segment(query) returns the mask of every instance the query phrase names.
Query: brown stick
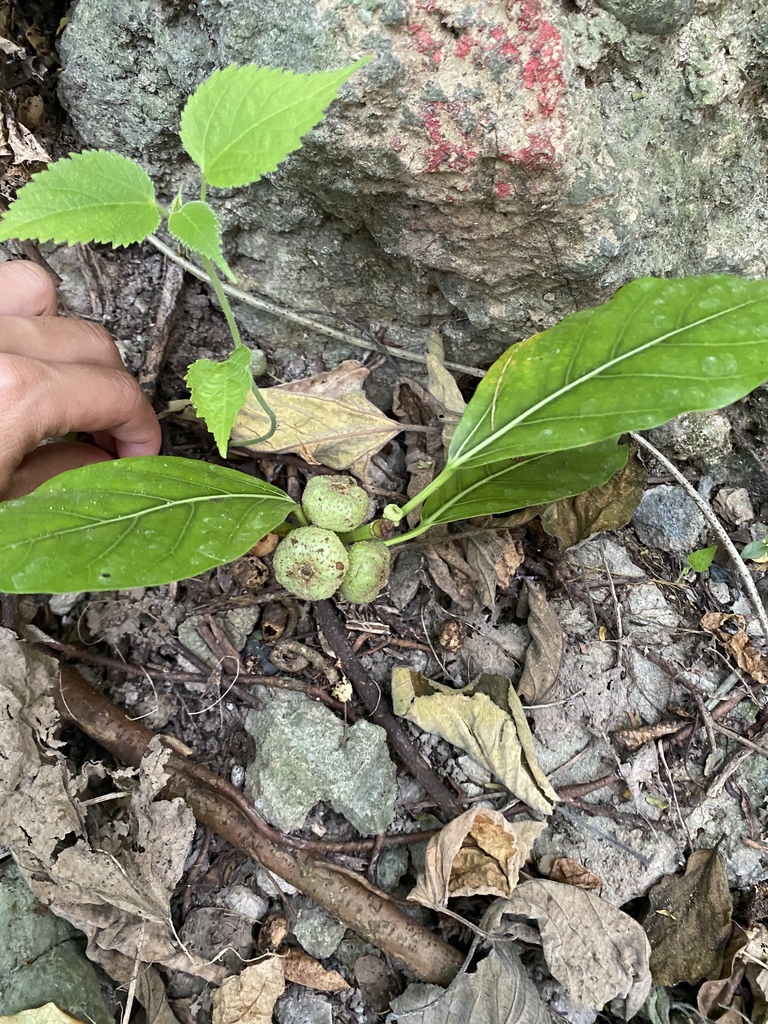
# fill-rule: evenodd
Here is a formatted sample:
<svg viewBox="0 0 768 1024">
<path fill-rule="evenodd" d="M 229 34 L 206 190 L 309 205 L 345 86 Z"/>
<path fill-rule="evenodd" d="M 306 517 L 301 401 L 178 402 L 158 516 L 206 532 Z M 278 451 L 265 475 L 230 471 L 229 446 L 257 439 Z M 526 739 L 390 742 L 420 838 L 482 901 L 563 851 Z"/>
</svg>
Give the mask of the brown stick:
<svg viewBox="0 0 768 1024">
<path fill-rule="evenodd" d="M 395 904 L 354 876 L 337 871 L 331 863 L 322 861 L 301 850 L 288 852 L 279 848 L 222 790 L 222 779 L 200 765 L 173 751 L 164 767 L 170 779 L 164 793 L 172 797 L 182 797 L 202 824 L 215 831 L 237 848 L 309 896 L 344 924 L 400 962 L 425 982 L 448 985 L 463 963 L 463 956 L 428 929 L 407 917 Z M 58 708 L 62 716 L 78 725 L 80 729 L 126 765 L 138 766 L 154 733 L 141 723 L 127 719 L 106 697 L 96 691 L 72 667 L 61 665 L 60 687 L 56 695 Z"/>
<path fill-rule="evenodd" d="M 450 819 L 459 816 L 464 809 L 459 799 L 444 786 L 434 771 L 413 744 L 410 738 L 394 715 L 387 701 L 376 684 L 372 682 L 360 661 L 350 647 L 343 627 L 333 604 L 328 600 L 315 602 L 315 613 L 317 621 L 328 643 L 340 659 L 344 672 L 368 711 L 370 720 L 384 728 L 394 751 L 415 778 L 427 792 L 441 811 Z"/>
</svg>

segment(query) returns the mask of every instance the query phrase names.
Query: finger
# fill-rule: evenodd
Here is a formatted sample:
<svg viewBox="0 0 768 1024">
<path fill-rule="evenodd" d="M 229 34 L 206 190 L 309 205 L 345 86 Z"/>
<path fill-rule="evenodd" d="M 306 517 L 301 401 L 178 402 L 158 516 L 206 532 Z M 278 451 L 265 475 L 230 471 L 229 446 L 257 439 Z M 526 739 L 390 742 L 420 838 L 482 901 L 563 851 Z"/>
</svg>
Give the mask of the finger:
<svg viewBox="0 0 768 1024">
<path fill-rule="evenodd" d="M 49 363 L 18 356 L 5 356 L 0 361 L 0 415 L 4 415 L 0 462 L 12 460 L 14 465 L 48 436 L 62 436 L 71 432 L 107 432 L 113 436 L 118 457 L 158 454 L 161 441 L 160 427 L 152 407 L 135 379 L 123 370 L 84 364 Z"/>
<path fill-rule="evenodd" d="M 57 316 L 57 295 L 55 282 L 49 273 L 35 264 L 25 260 L 17 260 L 0 263 L 0 315 L 25 316 Z"/>
<path fill-rule="evenodd" d="M 2 497 L 8 499 L 19 497 L 30 492 L 52 477 L 67 470 L 98 462 L 111 460 L 111 456 L 95 446 L 77 443 L 60 442 L 42 445 L 26 456 L 14 472 Z"/>
<path fill-rule="evenodd" d="M 47 316 L 9 316 L 0 319 L 0 359 L 3 353 L 54 362 L 73 363 L 88 363 L 119 368 L 123 367 L 121 356 L 109 333 L 102 326 L 82 320 Z"/>
</svg>

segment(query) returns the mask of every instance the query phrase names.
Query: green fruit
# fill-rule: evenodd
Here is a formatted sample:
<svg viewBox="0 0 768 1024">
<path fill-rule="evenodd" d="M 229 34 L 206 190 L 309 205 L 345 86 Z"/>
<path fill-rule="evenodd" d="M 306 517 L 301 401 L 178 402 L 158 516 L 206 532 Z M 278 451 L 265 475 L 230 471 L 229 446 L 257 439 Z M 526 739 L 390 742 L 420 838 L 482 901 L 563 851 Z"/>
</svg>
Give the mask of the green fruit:
<svg viewBox="0 0 768 1024">
<path fill-rule="evenodd" d="M 368 494 L 349 476 L 317 476 L 310 479 L 305 488 L 302 500 L 302 507 L 308 519 L 317 527 L 333 530 L 339 533 L 349 532 L 362 524 L 368 513 L 369 503 Z"/>
<path fill-rule="evenodd" d="M 302 527 L 294 530 L 278 544 L 273 557 L 273 569 L 276 580 L 286 589 L 303 600 L 320 600 L 330 597 L 339 587 L 349 566 L 349 557 L 346 549 L 334 532 L 316 527 Z"/>
<path fill-rule="evenodd" d="M 363 604 L 373 601 L 380 593 L 388 581 L 390 569 L 390 553 L 387 545 L 380 541 L 362 541 L 353 544 L 348 550 L 349 560 L 349 567 L 340 588 L 340 595 L 352 603 Z"/>
</svg>

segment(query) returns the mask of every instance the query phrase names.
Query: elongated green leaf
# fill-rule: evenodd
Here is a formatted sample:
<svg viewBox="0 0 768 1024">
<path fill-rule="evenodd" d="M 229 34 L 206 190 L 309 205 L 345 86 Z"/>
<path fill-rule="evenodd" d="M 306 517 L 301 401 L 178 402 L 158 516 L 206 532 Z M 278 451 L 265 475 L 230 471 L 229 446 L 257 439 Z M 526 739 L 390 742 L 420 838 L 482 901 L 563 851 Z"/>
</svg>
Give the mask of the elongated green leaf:
<svg viewBox="0 0 768 1024">
<path fill-rule="evenodd" d="M 628 431 L 654 427 L 685 411 L 712 409 L 727 405 L 755 389 L 768 375 L 768 281 L 719 276 L 662 280 L 644 277 L 624 287 L 607 304 L 571 315 L 552 328 L 510 348 L 489 370 L 463 415 L 450 445 L 448 465 L 478 466 L 529 454 L 580 447 Z"/>
<path fill-rule="evenodd" d="M 155 231 L 160 223 L 160 213 L 156 203 L 153 184 L 143 168 L 118 153 L 93 150 L 73 154 L 54 163 L 36 175 L 19 193 L 0 223 L 0 241 L 15 238 L 69 243 L 109 242 L 116 246 L 125 246 L 142 240 Z"/>
<path fill-rule="evenodd" d="M 225 260 L 221 245 L 221 231 L 217 216 L 211 207 L 205 202 L 199 200 L 186 203 L 170 213 L 168 220 L 168 229 L 183 245 L 201 254 L 214 262 L 232 282 L 236 281 L 235 276 Z"/>
<path fill-rule="evenodd" d="M 214 437 L 221 457 L 226 457 L 228 440 L 236 417 L 245 404 L 252 385 L 250 349 L 240 346 L 233 351 L 225 362 L 218 362 L 206 359 L 196 360 L 189 368 L 185 379 L 191 391 L 192 402 L 199 416 L 203 418 Z"/>
<path fill-rule="evenodd" d="M 158 456 L 122 459 L 83 467 L 58 475 L 24 498 L 0 503 L 0 591 L 15 593 L 97 591 L 157 585 L 189 577 L 237 558 L 282 521 L 296 506 L 281 490 L 237 471 L 182 458 Z"/>
<path fill-rule="evenodd" d="M 429 496 L 422 509 L 421 526 L 453 522 L 477 516 L 504 513 L 512 510 L 555 501 L 577 494 L 604 483 L 626 463 L 628 448 L 612 439 L 589 447 L 532 456 L 509 464 L 495 464 L 458 470 L 447 478 L 445 484 Z"/>
<path fill-rule="evenodd" d="M 181 139 L 185 149 L 201 169 L 205 180 L 215 187 L 233 187 L 245 185 L 276 169 L 288 154 L 300 147 L 301 137 L 322 120 L 324 111 L 336 96 L 341 85 L 370 58 L 366 57 L 344 68 L 307 74 L 297 74 L 277 68 L 231 65 L 215 72 L 198 87 L 185 106 L 181 120 Z"/>
</svg>

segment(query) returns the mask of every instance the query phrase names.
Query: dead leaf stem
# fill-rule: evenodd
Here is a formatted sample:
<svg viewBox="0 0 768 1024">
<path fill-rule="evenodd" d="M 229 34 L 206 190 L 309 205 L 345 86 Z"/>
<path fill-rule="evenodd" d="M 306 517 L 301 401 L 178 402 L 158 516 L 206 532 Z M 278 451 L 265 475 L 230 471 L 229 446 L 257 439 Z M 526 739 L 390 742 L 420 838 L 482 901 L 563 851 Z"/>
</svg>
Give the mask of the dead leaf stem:
<svg viewBox="0 0 768 1024">
<path fill-rule="evenodd" d="M 328 599 L 315 604 L 316 619 L 328 643 L 339 659 L 343 672 L 368 711 L 370 720 L 385 729 L 392 748 L 414 777 L 423 787 L 448 819 L 456 817 L 463 812 L 462 801 L 445 787 L 429 764 L 415 747 L 410 738 L 393 713 L 386 699 L 378 687 L 371 679 L 349 644 L 345 631 L 333 604 Z"/>
<path fill-rule="evenodd" d="M 463 963 L 462 955 L 429 930 L 403 914 L 394 902 L 354 876 L 337 872 L 332 864 L 321 861 L 303 849 L 282 850 L 273 837 L 284 839 L 259 818 L 242 793 L 209 770 L 172 750 L 165 767 L 168 777 L 165 795 L 183 798 L 202 825 L 214 830 L 238 849 L 290 883 L 368 941 L 394 957 L 425 982 L 448 985 Z M 59 712 L 126 765 L 137 767 L 154 735 L 151 729 L 128 718 L 72 668 L 63 664 L 56 699 Z"/>
</svg>

